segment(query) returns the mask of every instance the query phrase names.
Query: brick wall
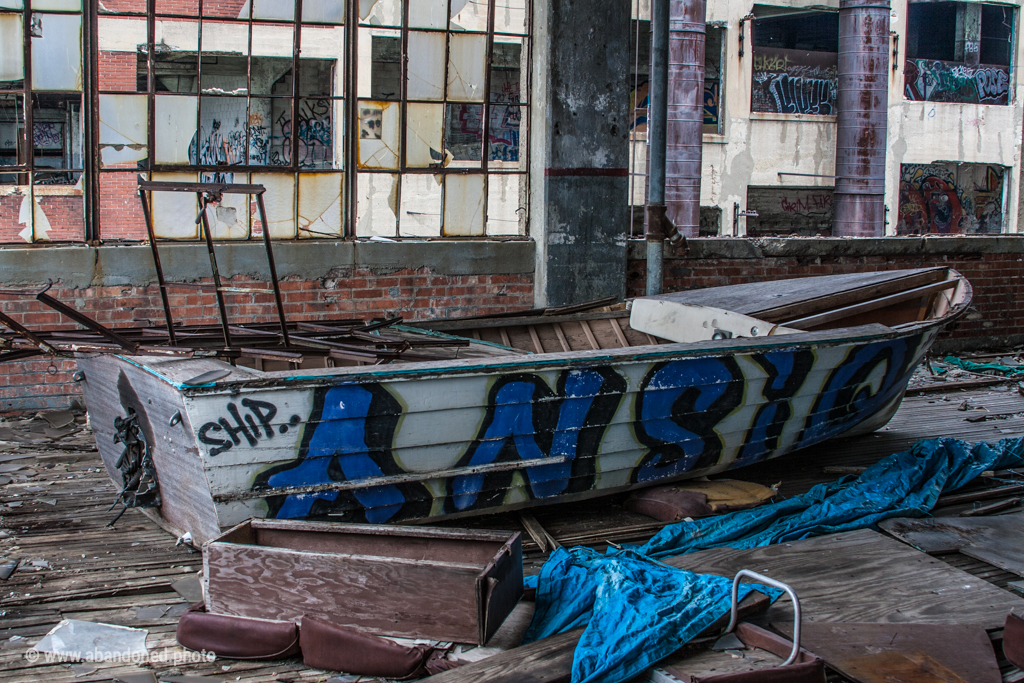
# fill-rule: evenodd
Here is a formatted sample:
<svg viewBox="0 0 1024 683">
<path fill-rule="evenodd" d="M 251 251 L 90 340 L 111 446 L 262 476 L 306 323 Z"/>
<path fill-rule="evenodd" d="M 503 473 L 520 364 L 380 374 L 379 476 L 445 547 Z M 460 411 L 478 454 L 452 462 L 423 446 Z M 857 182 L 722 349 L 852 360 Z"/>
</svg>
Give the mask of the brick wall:
<svg viewBox="0 0 1024 683">
<path fill-rule="evenodd" d="M 665 258 L 664 265 L 664 292 L 796 277 L 941 266 L 952 267 L 968 278 L 974 290 L 973 311 L 940 335 L 936 348 L 952 350 L 1024 344 L 1024 250 L 1016 252 L 994 253 L 984 248 L 986 242 L 980 242 L 978 251 L 972 253 L 950 248 L 949 253 L 891 253 L 880 255 L 828 254 L 784 255 L 748 254 L 733 256 L 708 254 L 702 249 L 692 258 Z M 628 262 L 627 273 L 628 296 L 644 295 L 646 287 L 646 260 L 638 249 L 633 249 Z M 877 250 L 895 252 L 900 244 L 899 238 L 887 238 L 892 246 Z M 993 238 L 973 238 L 980 241 Z"/>
<path fill-rule="evenodd" d="M 377 317 L 396 313 L 408 320 L 499 313 L 533 306 L 533 274 L 441 275 L 425 268 L 392 270 L 344 269 L 323 278 L 308 280 L 293 278 L 280 282 L 288 320 L 320 320 L 331 317 Z M 70 378 L 76 366 L 73 361 L 59 360 L 52 365 L 46 358 L 0 364 L 0 412 L 66 406 L 81 393 Z M 49 293 L 105 325 L 116 326 L 163 323 L 163 312 L 157 287 L 112 286 L 79 288 L 54 287 Z M 248 277 L 234 277 L 230 287 L 268 287 L 268 293 L 227 294 L 229 317 L 236 321 L 276 321 L 276 314 L 268 284 Z M 183 324 L 218 323 L 214 294 L 182 289 L 171 291 L 170 300 L 176 320 Z M 0 310 L 31 329 L 42 327 L 76 327 L 57 313 L 31 299 L 19 300 L 0 298 Z"/>
</svg>

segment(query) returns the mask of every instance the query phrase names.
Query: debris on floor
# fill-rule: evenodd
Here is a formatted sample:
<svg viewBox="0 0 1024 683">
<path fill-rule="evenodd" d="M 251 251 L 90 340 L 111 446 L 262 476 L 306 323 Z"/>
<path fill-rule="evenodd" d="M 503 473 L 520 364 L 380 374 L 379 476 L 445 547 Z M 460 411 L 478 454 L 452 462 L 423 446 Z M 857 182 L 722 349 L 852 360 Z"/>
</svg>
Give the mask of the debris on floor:
<svg viewBox="0 0 1024 683">
<path fill-rule="evenodd" d="M 755 507 L 772 499 L 778 494 L 777 487 L 767 487 L 756 483 L 726 479 L 710 481 L 688 481 L 677 484 L 652 487 L 631 493 L 625 500 L 624 507 L 628 510 L 665 522 L 679 521 L 688 518 L 695 519 Z"/>
<path fill-rule="evenodd" d="M 146 645 L 147 630 L 108 624 L 69 619 L 64 619 L 33 647 L 34 652 L 54 654 L 66 658 L 66 661 L 86 661 L 90 662 L 114 659 L 129 660 L 134 657 L 140 657 L 148 653 Z"/>
</svg>

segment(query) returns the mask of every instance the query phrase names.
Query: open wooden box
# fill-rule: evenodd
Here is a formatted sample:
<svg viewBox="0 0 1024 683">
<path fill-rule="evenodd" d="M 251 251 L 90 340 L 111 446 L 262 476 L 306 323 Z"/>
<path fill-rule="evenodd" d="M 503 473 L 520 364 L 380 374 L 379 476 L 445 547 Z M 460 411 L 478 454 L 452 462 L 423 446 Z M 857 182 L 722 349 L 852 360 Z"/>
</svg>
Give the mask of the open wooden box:
<svg viewBox="0 0 1024 683">
<path fill-rule="evenodd" d="M 204 592 L 208 612 L 264 619 L 299 621 L 303 615 L 317 616 L 380 635 L 485 644 L 516 605 L 523 592 L 522 550 L 519 532 L 252 519 L 233 528 L 204 545 Z"/>
</svg>

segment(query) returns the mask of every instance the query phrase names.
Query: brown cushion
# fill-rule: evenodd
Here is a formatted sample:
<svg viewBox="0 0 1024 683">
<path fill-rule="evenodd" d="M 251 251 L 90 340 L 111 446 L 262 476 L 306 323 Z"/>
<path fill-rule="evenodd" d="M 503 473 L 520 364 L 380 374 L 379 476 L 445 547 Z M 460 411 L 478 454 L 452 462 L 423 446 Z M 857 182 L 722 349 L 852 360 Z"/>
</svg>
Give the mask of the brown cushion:
<svg viewBox="0 0 1024 683">
<path fill-rule="evenodd" d="M 418 673 L 434 648 L 423 645 L 407 647 L 385 638 L 372 635 L 322 619 L 306 615 L 301 619 L 300 640 L 304 664 L 311 667 L 360 675 L 390 678 L 406 678 Z"/>
<path fill-rule="evenodd" d="M 1007 616 L 1004 628 L 1002 645 L 1004 654 L 1009 662 L 1020 669 L 1024 669 L 1024 619 L 1017 615 L 1011 613 Z"/>
<path fill-rule="evenodd" d="M 179 644 L 191 650 L 211 652 L 222 658 L 257 660 L 286 658 L 299 652 L 299 632 L 295 623 L 254 619 L 207 613 L 202 602 L 188 610 L 179 620 L 176 633 Z"/>
</svg>

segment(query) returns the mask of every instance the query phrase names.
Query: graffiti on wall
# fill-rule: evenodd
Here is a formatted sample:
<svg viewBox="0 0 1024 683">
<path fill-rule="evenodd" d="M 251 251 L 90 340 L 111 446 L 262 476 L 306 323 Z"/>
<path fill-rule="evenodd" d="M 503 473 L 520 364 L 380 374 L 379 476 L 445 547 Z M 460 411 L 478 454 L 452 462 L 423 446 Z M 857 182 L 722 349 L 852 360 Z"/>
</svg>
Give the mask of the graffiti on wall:
<svg viewBox="0 0 1024 683">
<path fill-rule="evenodd" d="M 630 124 L 630 131 L 637 133 L 647 133 L 649 98 L 649 83 L 645 81 L 630 91 L 630 105 L 633 115 Z M 717 132 L 720 117 L 721 91 L 720 81 L 716 79 L 705 79 L 703 97 L 703 125 L 713 129 L 705 132 Z"/>
<path fill-rule="evenodd" d="M 750 187 L 747 194 L 747 208 L 756 211 L 758 215 L 747 219 L 747 235 L 830 235 L 833 216 L 833 192 L 831 188 L 823 187 L 814 188 Z"/>
<path fill-rule="evenodd" d="M 1010 75 L 1009 66 L 991 65 L 969 66 L 962 63 L 920 59 L 905 61 L 905 95 L 908 100 L 959 103 L 1008 104 Z"/>
<path fill-rule="evenodd" d="M 832 115 L 836 113 L 835 106 L 838 86 L 837 53 L 817 52 L 761 47 L 754 47 L 753 64 L 751 112 Z"/>
<path fill-rule="evenodd" d="M 295 127 L 296 163 L 301 168 L 331 168 L 333 164 L 333 105 L 331 99 L 301 99 L 298 104 L 297 120 L 299 124 Z M 292 109 L 288 107 L 277 113 L 274 123 L 274 143 L 271 148 L 270 165 L 288 165 L 292 163 L 292 142 L 293 126 Z"/>
<path fill-rule="evenodd" d="M 202 425 L 196 434 L 216 471 L 233 461 L 251 472 L 253 447 L 278 453 L 291 438 L 296 458 L 271 462 L 249 482 L 250 497 L 263 501 L 270 517 L 289 518 L 326 515 L 375 523 L 491 508 L 513 502 L 568 495 L 605 487 L 650 482 L 721 465 L 737 467 L 833 437 L 875 413 L 897 397 L 919 357 L 924 339 L 920 333 L 908 338 L 842 346 L 823 350 L 789 348 L 732 356 L 688 358 L 658 362 L 506 374 L 489 378 L 421 380 L 447 384 L 452 395 L 478 397 L 472 407 L 455 410 L 448 419 L 435 412 L 437 386 L 417 389 L 405 383 L 363 383 L 308 389 L 307 414 L 294 414 L 299 401 L 278 405 L 272 394 L 228 400 L 219 408 L 220 415 Z M 415 451 L 437 452 L 437 444 L 451 447 L 447 461 Z M 418 413 L 434 415 L 417 430 L 408 426 Z M 384 478 L 380 485 L 350 486 L 355 481 Z M 442 434 L 421 433 L 444 422 Z M 440 470 L 448 474 L 432 478 L 429 473 Z"/>
<path fill-rule="evenodd" d="M 705 79 L 704 83 L 703 104 L 703 125 L 709 127 L 714 127 L 716 133 L 719 124 L 720 90 L 720 81 Z"/>
<path fill-rule="evenodd" d="M 1004 167 L 982 164 L 910 164 L 901 166 L 897 234 L 999 234 L 1002 230 L 1003 179 Z"/>
</svg>

